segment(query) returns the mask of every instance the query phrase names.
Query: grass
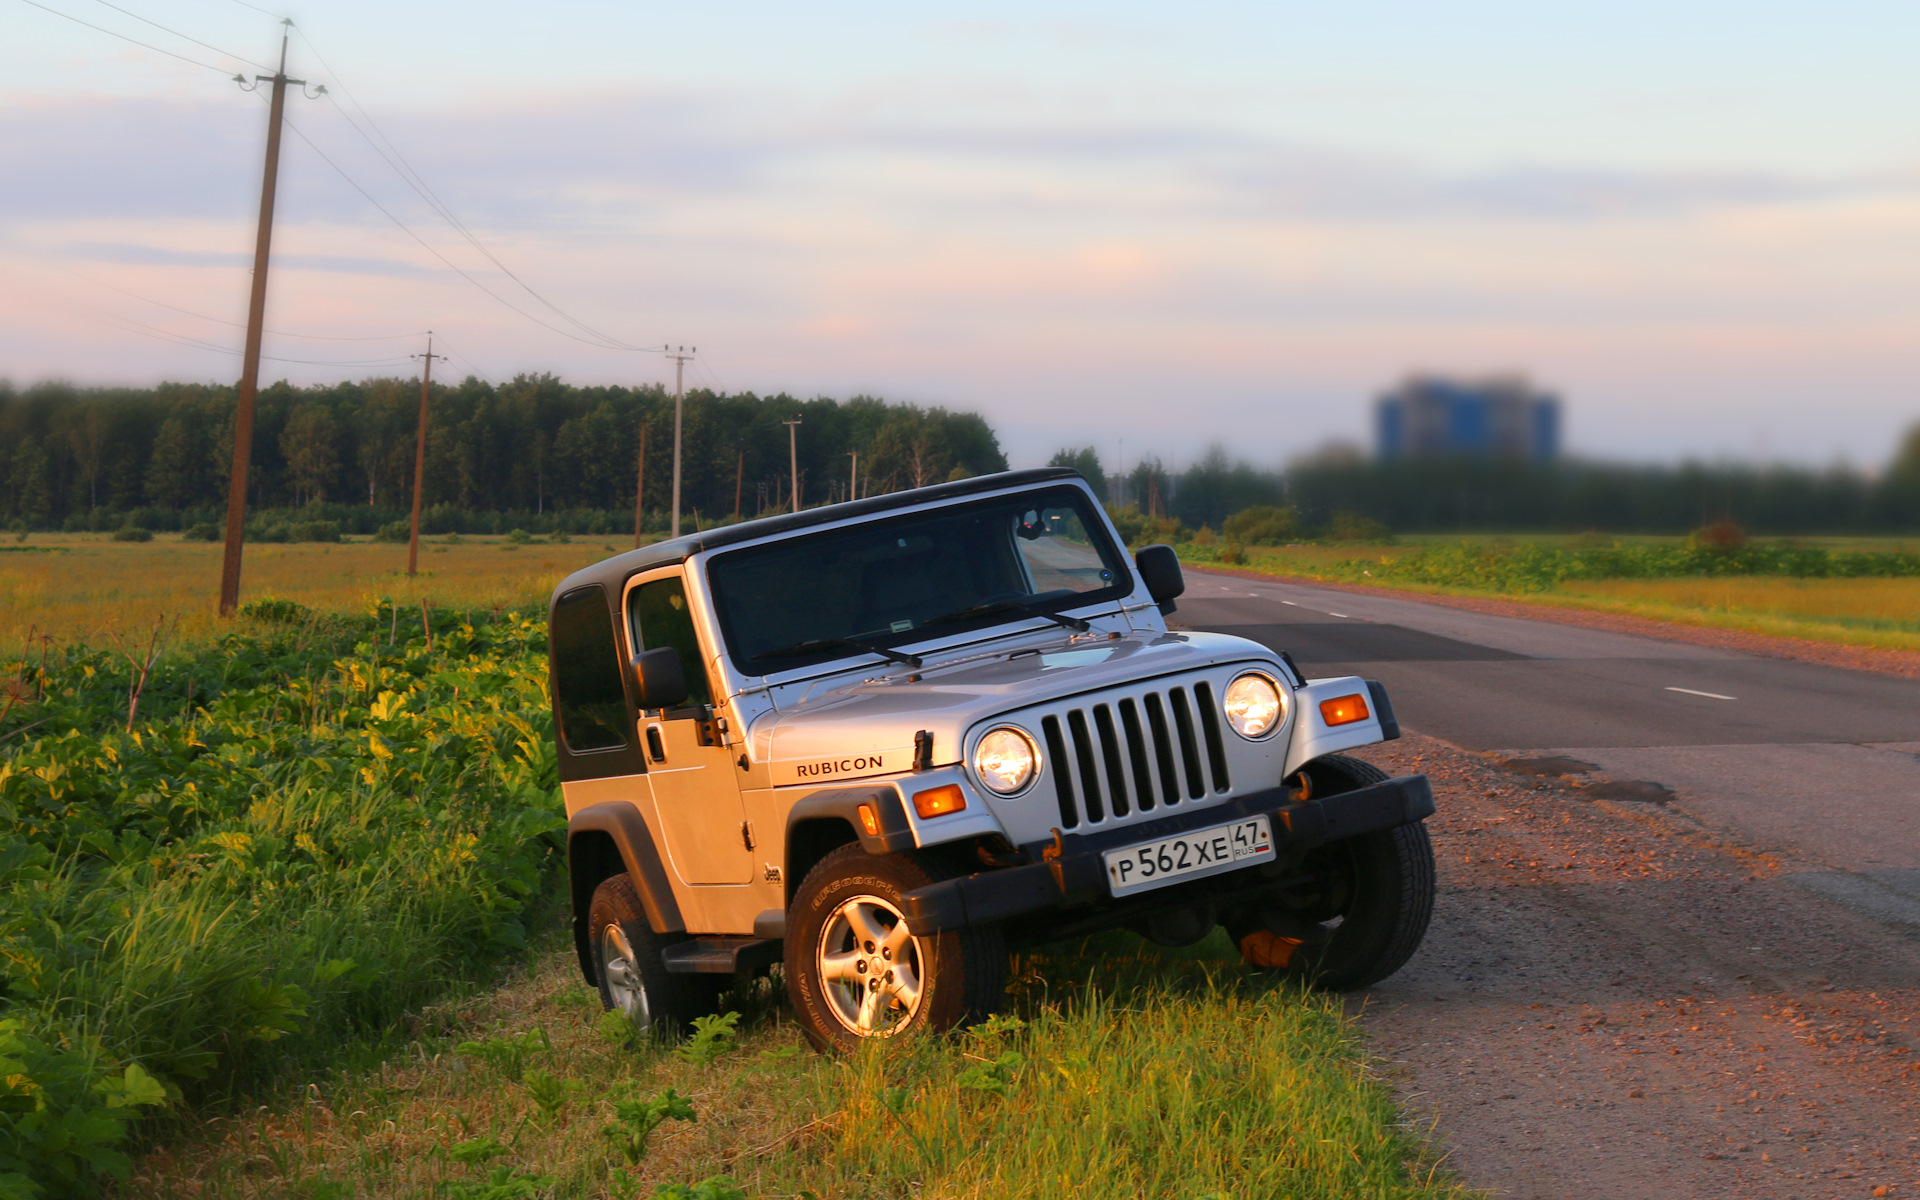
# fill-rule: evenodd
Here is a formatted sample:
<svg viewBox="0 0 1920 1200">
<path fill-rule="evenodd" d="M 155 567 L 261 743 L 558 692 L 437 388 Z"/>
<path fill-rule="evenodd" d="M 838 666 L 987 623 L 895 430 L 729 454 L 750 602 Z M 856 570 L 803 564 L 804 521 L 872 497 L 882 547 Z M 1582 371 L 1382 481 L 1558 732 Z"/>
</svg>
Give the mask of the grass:
<svg viewBox="0 0 1920 1200">
<path fill-rule="evenodd" d="M 598 542 L 506 550 L 500 540 L 436 546 L 410 592 L 392 572 L 405 548 L 366 544 L 257 547 L 249 551 L 249 599 L 267 592 L 314 608 L 222 624 L 209 616 L 218 546 L 65 538 L 47 552 L 4 555 L 7 620 L 52 630 L 66 641 L 8 671 L 32 698 L 1 747 L 0 938 L 24 1035 L 0 1021 L 7 1098 L 96 1122 L 97 1146 L 63 1150 L 69 1174 L 36 1178 L 48 1196 L 95 1194 L 132 1129 L 141 1153 L 119 1195 L 235 1197 L 629 1197 L 730 1175 L 749 1196 L 881 1197 L 1332 1196 L 1438 1197 L 1461 1194 L 1399 1114 L 1340 1003 L 1246 974 L 1222 937 L 1191 952 L 1160 951 L 1124 935 L 1023 958 L 1015 978 L 1015 1019 L 984 1032 L 874 1047 L 851 1062 L 807 1051 L 769 983 L 732 997 L 745 1022 L 709 1065 L 608 1029 L 548 906 L 532 952 L 514 948 L 522 922 L 543 912 L 537 875 L 554 801 L 536 618 L 448 612 L 541 599 L 562 573 L 608 553 Z M 81 631 L 137 627 L 159 609 L 193 617 L 154 675 L 132 734 L 124 731 L 127 664 L 77 641 Z M 604 1131 L 668 1088 L 691 1101 L 696 1121 L 667 1120 L 633 1164 Z M 0 1165 L 46 1170 L 13 1117 L 0 1109 Z M 432 649 L 410 606 L 419 596 L 437 605 Z M 503 988 L 486 985 L 500 960 L 523 962 Z M 28 1194 L 1 1168 L 0 1195 Z"/>
<path fill-rule="evenodd" d="M 106 631 L 145 630 L 159 613 L 180 616 L 176 645 L 204 644 L 230 626 L 217 617 L 223 547 L 219 543 L 189 542 L 164 533 L 148 543 L 112 542 L 108 534 L 35 535 L 25 543 L 0 542 L 0 648 L 18 644 L 31 627 L 60 641 L 99 640 Z M 514 544 L 502 538 L 467 538 L 453 544 L 438 538 L 422 542 L 419 575 L 406 577 L 407 545 L 364 542 L 248 545 L 243 558 L 242 602 L 267 598 L 290 599 L 320 611 L 365 611 L 376 597 L 387 597 L 412 610 L 423 600 L 437 608 L 486 609 L 540 604 L 564 575 L 629 546 L 628 540 L 581 539 L 565 544 Z"/>
<path fill-rule="evenodd" d="M 617 1045 L 566 949 L 550 944 L 516 980 L 489 997 L 423 1014 L 424 1035 L 380 1066 L 285 1089 L 274 1104 L 151 1154 L 137 1166 L 128 1196 L 242 1199 L 288 1196 L 392 1197 L 459 1193 L 496 1173 L 547 1181 L 540 1194 L 557 1197 L 644 1196 L 726 1174 L 749 1197 L 1103 1198 L 1108 1197 L 1448 1197 L 1466 1195 L 1437 1164 L 1422 1137 L 1402 1123 L 1339 1002 L 1248 975 L 1221 936 L 1190 951 L 1160 950 L 1120 934 L 1025 957 L 1018 963 L 1015 1014 L 969 1033 L 870 1047 L 850 1061 L 807 1050 L 766 980 L 731 1001 L 748 1016 L 736 1038 L 720 1038 L 711 1064 L 661 1044 Z M 691 1100 L 696 1120 L 664 1122 L 632 1165 L 605 1135 L 621 1098 L 663 1097 L 669 1090 Z M 524 1061 L 501 1070 L 482 1050 L 512 1043 L 526 1047 Z M 489 1140 L 500 1155 L 477 1165 L 459 1159 Z M 557 1109 L 542 1109 L 539 1092 L 568 1097 Z"/>
<path fill-rule="evenodd" d="M 1894 650 L 1920 650 L 1920 577 L 1799 578 L 1775 575 L 1730 575 L 1656 578 L 1564 579 L 1541 591 L 1451 585 L 1388 577 L 1376 579 L 1364 573 L 1368 566 L 1394 562 L 1433 546 L 1435 542 L 1382 545 L 1246 547 L 1247 561 L 1239 567 L 1264 573 L 1365 584 L 1423 593 L 1496 598 L 1544 606 L 1612 612 L 1698 626 Z M 1913 544 L 1877 539 L 1805 539 L 1805 543 L 1841 551 L 1896 552 L 1911 550 Z M 1514 545 L 1512 540 L 1484 542 L 1492 550 Z M 1552 544 L 1528 537 L 1525 544 Z M 1633 544 L 1651 543 L 1654 539 L 1635 539 Z"/>
<path fill-rule="evenodd" d="M 290 624 L 240 630 L 159 665 L 135 720 L 128 717 L 128 665 L 116 655 L 68 642 L 24 663 L 0 661 L 8 687 L 0 778 L 0 1196 L 86 1196 L 118 1168 L 132 1108 L 231 1104 L 236 1096 L 354 1046 L 389 1037 L 396 1021 L 525 946 L 525 919 L 539 912 L 565 820 L 557 800 L 546 690 L 545 622 L 533 614 L 467 621 L 445 611 L 430 647 L 422 629 L 390 621 L 286 612 Z"/>
</svg>

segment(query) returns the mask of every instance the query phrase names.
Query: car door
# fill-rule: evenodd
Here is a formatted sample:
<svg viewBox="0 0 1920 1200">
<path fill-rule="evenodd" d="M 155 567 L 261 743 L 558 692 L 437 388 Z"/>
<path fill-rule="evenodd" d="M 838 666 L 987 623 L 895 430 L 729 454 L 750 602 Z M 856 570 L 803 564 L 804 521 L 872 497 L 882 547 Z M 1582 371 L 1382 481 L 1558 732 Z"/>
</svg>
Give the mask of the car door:
<svg viewBox="0 0 1920 1200">
<path fill-rule="evenodd" d="M 735 761 L 716 729 L 707 655 L 702 651 L 686 591 L 683 568 L 673 567 L 641 575 L 627 594 L 627 615 L 635 650 L 670 647 L 678 652 L 688 688 L 687 700 L 676 708 L 641 711 L 639 723 L 654 805 L 672 867 L 683 883 L 694 885 L 740 885 L 752 879 L 751 833 L 746 823 Z"/>
</svg>

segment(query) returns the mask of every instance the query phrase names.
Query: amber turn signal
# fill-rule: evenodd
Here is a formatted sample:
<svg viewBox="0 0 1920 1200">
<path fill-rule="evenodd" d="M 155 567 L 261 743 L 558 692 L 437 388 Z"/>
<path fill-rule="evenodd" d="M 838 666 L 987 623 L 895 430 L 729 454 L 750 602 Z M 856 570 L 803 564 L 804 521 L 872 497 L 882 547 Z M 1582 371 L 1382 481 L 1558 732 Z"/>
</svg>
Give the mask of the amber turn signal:
<svg viewBox="0 0 1920 1200">
<path fill-rule="evenodd" d="M 1338 726 L 1367 719 L 1370 715 L 1365 699 L 1360 694 L 1352 694 L 1322 701 L 1319 706 L 1325 724 L 1329 726 Z"/>
<path fill-rule="evenodd" d="M 878 837 L 880 831 L 876 813 L 870 805 L 862 803 L 858 807 L 858 814 L 861 825 L 867 835 L 871 837 Z"/>
<path fill-rule="evenodd" d="M 950 784 L 913 794 L 913 802 L 917 813 L 923 820 L 960 811 L 967 807 L 964 794 L 958 785 Z"/>
</svg>

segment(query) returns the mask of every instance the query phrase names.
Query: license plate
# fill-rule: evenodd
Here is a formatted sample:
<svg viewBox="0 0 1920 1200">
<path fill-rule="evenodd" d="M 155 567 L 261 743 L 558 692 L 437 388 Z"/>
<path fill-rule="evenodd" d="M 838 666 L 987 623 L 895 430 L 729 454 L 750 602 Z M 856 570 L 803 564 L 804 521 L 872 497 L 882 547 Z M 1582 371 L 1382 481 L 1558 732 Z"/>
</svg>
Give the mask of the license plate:
<svg viewBox="0 0 1920 1200">
<path fill-rule="evenodd" d="M 1247 866 L 1275 857 L 1269 821 L 1264 814 L 1242 820 L 1105 852 L 1103 856 L 1112 895 L 1118 897 Z"/>
</svg>

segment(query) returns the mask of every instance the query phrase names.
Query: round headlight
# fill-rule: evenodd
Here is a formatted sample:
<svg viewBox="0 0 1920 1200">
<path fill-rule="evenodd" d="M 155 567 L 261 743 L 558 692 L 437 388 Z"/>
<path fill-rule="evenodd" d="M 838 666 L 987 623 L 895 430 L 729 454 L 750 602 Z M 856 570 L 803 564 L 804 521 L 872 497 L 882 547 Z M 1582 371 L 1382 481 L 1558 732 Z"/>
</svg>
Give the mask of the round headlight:
<svg viewBox="0 0 1920 1200">
<path fill-rule="evenodd" d="M 1251 739 L 1262 737 L 1278 725 L 1284 713 L 1284 703 L 1275 683 L 1263 675 L 1248 674 L 1239 677 L 1230 684 L 1225 693 L 1223 707 L 1228 724 L 1241 736 Z"/>
<path fill-rule="evenodd" d="M 1037 755 L 1032 741 L 1023 733 L 1008 726 L 989 731 L 977 744 L 973 760 L 974 769 L 983 786 L 999 795 L 1011 795 L 1022 790 L 1033 780 L 1037 767 Z"/>
</svg>

